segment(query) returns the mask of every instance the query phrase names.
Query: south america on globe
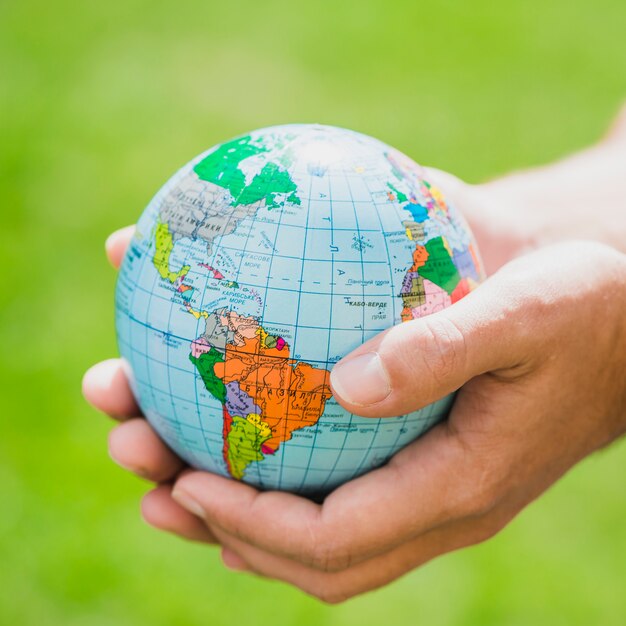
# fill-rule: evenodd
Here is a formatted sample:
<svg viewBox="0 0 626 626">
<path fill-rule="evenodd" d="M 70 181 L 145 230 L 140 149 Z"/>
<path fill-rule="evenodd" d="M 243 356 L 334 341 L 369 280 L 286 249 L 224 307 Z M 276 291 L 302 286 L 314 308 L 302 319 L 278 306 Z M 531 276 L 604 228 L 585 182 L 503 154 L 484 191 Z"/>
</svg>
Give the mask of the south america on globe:
<svg viewBox="0 0 626 626">
<path fill-rule="evenodd" d="M 332 396 L 328 378 L 333 365 L 352 350 L 388 327 L 439 311 L 468 294 L 485 277 L 475 243 L 463 218 L 420 166 L 390 146 L 360 133 L 329 126 L 301 124 L 264 128 L 208 149 L 177 172 L 154 197 L 142 215 L 121 267 L 116 292 L 116 327 L 120 353 L 127 366 L 132 389 L 145 416 L 167 444 L 191 466 L 241 480 L 262 489 L 278 489 L 315 497 L 385 463 L 392 455 L 447 416 L 453 400 L 452 394 L 414 413 L 381 419 L 363 418 L 346 412 Z"/>
</svg>

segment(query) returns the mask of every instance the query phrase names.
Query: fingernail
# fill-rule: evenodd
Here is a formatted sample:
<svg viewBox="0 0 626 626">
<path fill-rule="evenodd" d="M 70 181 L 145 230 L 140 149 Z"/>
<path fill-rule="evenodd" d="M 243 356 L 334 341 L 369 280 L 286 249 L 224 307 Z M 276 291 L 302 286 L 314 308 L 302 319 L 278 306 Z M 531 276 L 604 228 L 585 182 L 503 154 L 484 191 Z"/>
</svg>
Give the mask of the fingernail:
<svg viewBox="0 0 626 626">
<path fill-rule="evenodd" d="M 91 366 L 83 375 L 83 389 L 87 386 L 92 386 L 107 391 L 111 388 L 113 380 L 118 370 L 118 359 L 107 359 Z"/>
<path fill-rule="evenodd" d="M 172 498 L 185 509 L 197 516 L 203 518 L 205 517 L 205 511 L 195 499 L 186 492 L 178 488 L 174 488 L 172 492 Z"/>
<path fill-rule="evenodd" d="M 371 352 L 352 358 L 340 363 L 332 369 L 330 376 L 331 383 L 337 395 L 342 399 L 354 405 L 365 406 L 377 403 L 388 397 L 391 392 L 391 387 L 388 375 L 378 353 Z"/>
</svg>

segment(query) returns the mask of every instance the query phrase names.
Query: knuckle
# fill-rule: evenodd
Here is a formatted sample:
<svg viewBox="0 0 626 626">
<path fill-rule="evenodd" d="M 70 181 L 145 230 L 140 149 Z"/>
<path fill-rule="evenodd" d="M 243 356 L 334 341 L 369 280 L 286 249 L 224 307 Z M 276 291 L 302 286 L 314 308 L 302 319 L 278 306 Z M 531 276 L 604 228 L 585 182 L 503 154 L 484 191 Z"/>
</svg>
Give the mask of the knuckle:
<svg viewBox="0 0 626 626">
<path fill-rule="evenodd" d="M 439 385 L 445 382 L 458 368 L 463 366 L 465 359 L 466 348 L 463 334 L 450 318 L 440 315 L 423 318 L 420 332 L 414 334 L 413 354 L 419 354 L 425 368 L 430 375 L 435 385 Z"/>
<path fill-rule="evenodd" d="M 312 589 L 309 593 L 326 604 L 335 605 L 345 601 L 349 598 L 348 594 L 344 592 L 342 588 L 333 581 L 325 580 Z"/>
<path fill-rule="evenodd" d="M 322 572 L 339 572 L 349 567 L 353 561 L 350 547 L 341 534 L 336 520 L 319 517 L 307 523 L 307 531 L 308 549 L 305 557 L 308 562 L 306 564 L 313 569 Z"/>
<path fill-rule="evenodd" d="M 329 573 L 338 572 L 348 568 L 351 562 L 351 557 L 348 551 L 340 549 L 334 542 L 324 541 L 316 541 L 312 550 L 310 567 L 320 571 Z"/>
<path fill-rule="evenodd" d="M 467 545 L 475 545 L 483 543 L 491 539 L 501 531 L 505 527 L 512 516 L 510 513 L 504 513 L 501 511 L 493 511 L 481 518 L 477 519 L 473 529 L 468 535 L 471 538 Z"/>
<path fill-rule="evenodd" d="M 481 526 L 476 535 L 476 542 L 477 544 L 485 542 L 489 540 L 499 533 L 505 525 L 501 523 L 491 520 Z"/>
<path fill-rule="evenodd" d="M 498 500 L 496 496 L 495 490 L 479 488 L 473 494 L 471 503 L 469 503 L 468 510 L 470 515 L 479 517 L 484 516 L 491 512 L 496 505 Z"/>
<path fill-rule="evenodd" d="M 204 521 L 212 532 L 220 534 L 227 542 L 231 538 L 244 543 L 253 543 L 252 539 L 246 528 L 246 519 L 238 515 L 226 517 L 218 513 L 209 517 L 203 517 Z"/>
<path fill-rule="evenodd" d="M 497 465 L 489 458 L 480 457 L 473 460 L 470 466 L 464 470 L 465 480 L 460 481 L 454 509 L 455 517 L 483 517 L 487 515 L 496 507 L 500 500 L 500 492 L 501 474 Z"/>
</svg>

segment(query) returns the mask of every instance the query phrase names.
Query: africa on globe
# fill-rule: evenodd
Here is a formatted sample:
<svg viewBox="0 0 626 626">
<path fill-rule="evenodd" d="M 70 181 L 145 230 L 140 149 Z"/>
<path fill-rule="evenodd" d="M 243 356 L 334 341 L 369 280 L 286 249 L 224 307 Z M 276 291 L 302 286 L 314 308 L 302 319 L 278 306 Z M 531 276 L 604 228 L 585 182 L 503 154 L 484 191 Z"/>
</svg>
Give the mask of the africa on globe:
<svg viewBox="0 0 626 626">
<path fill-rule="evenodd" d="M 132 388 L 147 419 L 170 447 L 191 466 L 238 479 L 262 489 L 277 489 L 316 496 L 385 463 L 392 455 L 448 415 L 452 394 L 416 412 L 378 420 L 351 415 L 334 400 L 329 383 L 330 370 L 342 357 L 389 326 L 427 315 L 451 305 L 478 285 L 484 275 L 473 238 L 462 217 L 416 163 L 390 146 L 360 133 L 334 127 L 302 124 L 260 129 L 209 149 L 178 171 L 155 196 L 141 216 L 121 268 L 116 291 L 116 327 L 120 352 L 128 367 Z"/>
</svg>

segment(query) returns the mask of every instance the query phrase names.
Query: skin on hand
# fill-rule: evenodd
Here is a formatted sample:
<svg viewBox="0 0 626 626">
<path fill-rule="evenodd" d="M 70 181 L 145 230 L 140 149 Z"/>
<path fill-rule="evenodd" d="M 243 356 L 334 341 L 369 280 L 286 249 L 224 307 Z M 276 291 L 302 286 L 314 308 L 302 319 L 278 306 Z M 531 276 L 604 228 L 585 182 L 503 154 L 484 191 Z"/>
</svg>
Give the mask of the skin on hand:
<svg viewBox="0 0 626 626">
<path fill-rule="evenodd" d="M 518 172 L 478 185 L 467 184 L 449 173 L 429 168 L 430 176 L 462 210 L 478 241 L 488 275 L 492 273 L 514 257 L 556 242 L 574 239 L 594 240 L 607 244 L 626 254 L 626 220 L 625 216 L 626 178 L 626 104 L 601 142 L 591 147 L 552 164 Z M 596 213 L 596 207 L 601 207 L 601 213 Z"/>
<path fill-rule="evenodd" d="M 149 524 L 192 540 L 221 544 L 225 566 L 286 581 L 325 601 L 337 602 L 387 583 L 438 555 L 486 540 L 506 525 L 514 516 L 582 458 L 626 432 L 626 257 L 608 246 L 588 241 L 553 245 L 506 264 L 474 292 L 442 312 L 392 328 L 360 347 L 333 369 L 331 381 L 337 400 L 350 411 L 369 417 L 394 415 L 416 409 L 462 386 L 449 419 L 398 453 L 386 466 L 337 488 L 321 505 L 288 493 L 260 492 L 247 485 L 212 474 L 190 470 L 165 446 L 143 418 L 127 419 L 114 430 L 109 441 L 111 456 L 122 466 L 160 484 L 143 499 L 142 512 Z M 84 393 L 93 406 L 117 417 L 136 416 L 138 411 L 119 359 L 96 364 L 84 377 Z M 488 225 L 481 230 L 475 216 L 470 218 L 489 266 L 500 266 L 502 251 L 489 247 Z M 107 240 L 109 258 L 116 267 L 133 231 L 127 229 Z M 453 192 L 470 203 L 463 182 Z M 357 384 L 366 369 L 369 385 Z M 373 387 L 381 390 L 380 398 L 370 392 Z"/>
</svg>

